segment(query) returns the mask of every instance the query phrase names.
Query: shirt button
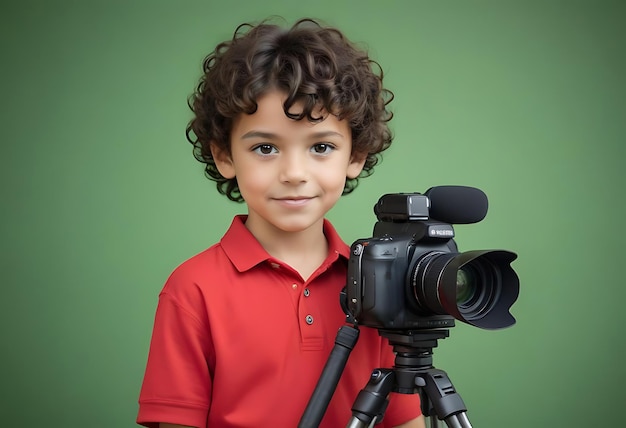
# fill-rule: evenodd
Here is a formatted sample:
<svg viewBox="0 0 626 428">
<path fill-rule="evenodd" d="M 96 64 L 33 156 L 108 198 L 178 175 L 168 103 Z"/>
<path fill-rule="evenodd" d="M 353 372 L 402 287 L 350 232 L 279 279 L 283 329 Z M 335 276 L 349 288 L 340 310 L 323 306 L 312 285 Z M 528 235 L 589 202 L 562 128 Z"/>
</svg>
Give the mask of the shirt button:
<svg viewBox="0 0 626 428">
<path fill-rule="evenodd" d="M 292 283 L 292 287 L 295 291 L 297 289 L 298 285 L 294 283 L 293 285 Z"/>
<path fill-rule="evenodd" d="M 305 319 L 307 324 L 309 325 L 313 324 L 314 321 L 312 316 L 311 315 L 307 315 Z"/>
<path fill-rule="evenodd" d="M 304 296 L 307 297 L 310 295 L 310 290 L 307 288 L 305 288 L 304 291 Z"/>
</svg>

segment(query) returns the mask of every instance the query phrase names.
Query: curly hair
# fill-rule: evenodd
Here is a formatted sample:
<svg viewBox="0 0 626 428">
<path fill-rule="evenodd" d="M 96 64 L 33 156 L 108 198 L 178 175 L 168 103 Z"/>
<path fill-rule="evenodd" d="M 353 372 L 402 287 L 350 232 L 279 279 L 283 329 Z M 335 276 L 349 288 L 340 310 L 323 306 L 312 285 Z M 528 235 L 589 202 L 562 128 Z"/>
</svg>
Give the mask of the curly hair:
<svg viewBox="0 0 626 428">
<path fill-rule="evenodd" d="M 233 120 L 240 114 L 253 114 L 257 108 L 256 100 L 270 90 L 279 90 L 287 95 L 283 108 L 286 116 L 295 120 L 321 121 L 324 117 L 315 117 L 314 112 L 322 110 L 348 122 L 352 132 L 352 154 L 366 157 L 365 164 L 359 177 L 352 179 L 347 178 L 343 193 L 348 194 L 357 187 L 359 179 L 371 175 L 383 152 L 390 146 L 393 136 L 387 124 L 394 114 L 386 108 L 395 95 L 382 86 L 383 72 L 379 64 L 346 38 L 339 29 L 323 26 L 315 20 L 306 18 L 298 21 L 289 29 L 264 21 L 257 25 L 241 24 L 236 30 L 232 39 L 221 43 L 203 60 L 203 74 L 195 91 L 188 99 L 188 104 L 195 115 L 186 128 L 187 140 L 192 144 L 194 157 L 205 165 L 204 174 L 217 184 L 218 191 L 233 201 L 244 202 L 235 179 L 226 179 L 219 173 L 211 152 L 211 144 L 230 154 L 230 136 Z M 290 107 L 299 102 L 305 107 L 299 114 L 290 113 Z"/>
</svg>

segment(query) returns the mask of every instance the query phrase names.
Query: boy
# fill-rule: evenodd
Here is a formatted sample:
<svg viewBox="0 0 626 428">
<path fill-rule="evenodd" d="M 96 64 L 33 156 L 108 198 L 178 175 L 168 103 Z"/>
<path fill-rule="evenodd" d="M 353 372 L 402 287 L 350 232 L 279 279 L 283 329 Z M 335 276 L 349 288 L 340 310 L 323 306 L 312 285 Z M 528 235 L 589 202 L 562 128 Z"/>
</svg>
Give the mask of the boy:
<svg viewBox="0 0 626 428">
<path fill-rule="evenodd" d="M 206 164 L 205 173 L 229 199 L 246 203 L 248 214 L 237 216 L 220 242 L 183 263 L 171 275 L 160 294 L 147 366 L 139 401 L 138 423 L 150 427 L 296 427 L 320 376 L 339 328 L 346 320 L 339 303 L 339 293 L 345 284 L 349 248 L 324 217 L 341 195 L 354 190 L 359 177 L 369 176 L 381 152 L 392 142 L 387 123 L 393 115 L 385 109 L 393 94 L 382 87 L 382 72 L 377 76 L 366 53 L 355 48 L 337 29 L 325 28 L 310 20 L 301 20 L 288 30 L 266 22 L 256 26 L 240 25 L 233 39 L 222 43 L 204 60 L 204 74 L 190 103 L 195 115 L 186 132 L 197 159 Z M 394 358 L 390 345 L 373 329 L 363 328 L 321 424 L 329 428 L 345 426 L 351 418 L 351 406 L 375 367 L 392 367 Z M 392 394 L 381 426 L 424 427 L 419 406 L 419 395 Z"/>
</svg>

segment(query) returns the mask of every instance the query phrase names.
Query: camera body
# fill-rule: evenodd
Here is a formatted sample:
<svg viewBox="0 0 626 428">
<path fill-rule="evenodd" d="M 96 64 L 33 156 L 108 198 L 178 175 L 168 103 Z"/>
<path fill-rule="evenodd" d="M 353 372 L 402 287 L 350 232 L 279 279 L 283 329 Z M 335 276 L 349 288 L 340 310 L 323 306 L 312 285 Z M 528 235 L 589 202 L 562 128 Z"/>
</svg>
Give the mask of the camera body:
<svg viewBox="0 0 626 428">
<path fill-rule="evenodd" d="M 519 289 L 519 279 L 509 264 L 516 258 L 516 254 L 503 250 L 481 250 L 459 253 L 452 224 L 430 218 L 431 201 L 428 196 L 417 193 L 398 193 L 381 196 L 374 210 L 378 218 L 372 237 L 355 241 L 351 246 L 344 306 L 357 323 L 382 330 L 416 330 L 454 327 L 456 319 L 482 328 L 495 329 L 512 325 L 515 321 L 508 310 L 517 297 Z"/>
<path fill-rule="evenodd" d="M 441 314 L 436 315 L 419 306 L 413 295 L 409 268 L 414 257 L 433 252 L 451 253 L 458 251 L 454 239 L 454 231 L 451 225 L 429 220 L 425 220 L 418 223 L 404 224 L 377 222 L 373 238 L 359 239 L 353 243 L 348 268 L 347 303 L 348 309 L 361 325 L 382 329 L 420 329 L 453 327 L 455 323 L 453 316 Z"/>
</svg>

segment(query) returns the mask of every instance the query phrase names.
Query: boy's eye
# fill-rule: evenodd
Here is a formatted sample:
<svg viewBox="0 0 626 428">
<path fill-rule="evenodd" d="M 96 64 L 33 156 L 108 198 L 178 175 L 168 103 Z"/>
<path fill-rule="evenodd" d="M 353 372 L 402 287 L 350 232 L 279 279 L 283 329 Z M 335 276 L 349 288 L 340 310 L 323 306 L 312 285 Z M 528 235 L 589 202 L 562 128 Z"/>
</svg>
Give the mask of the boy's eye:
<svg viewBox="0 0 626 428">
<path fill-rule="evenodd" d="M 317 143 L 319 144 L 315 144 L 312 148 L 312 151 L 317 154 L 327 154 L 331 152 L 334 148 L 331 144 L 325 143 Z"/>
<path fill-rule="evenodd" d="M 276 148 L 269 144 L 261 144 L 253 149 L 254 152 L 264 155 L 268 155 L 276 152 Z"/>
</svg>

